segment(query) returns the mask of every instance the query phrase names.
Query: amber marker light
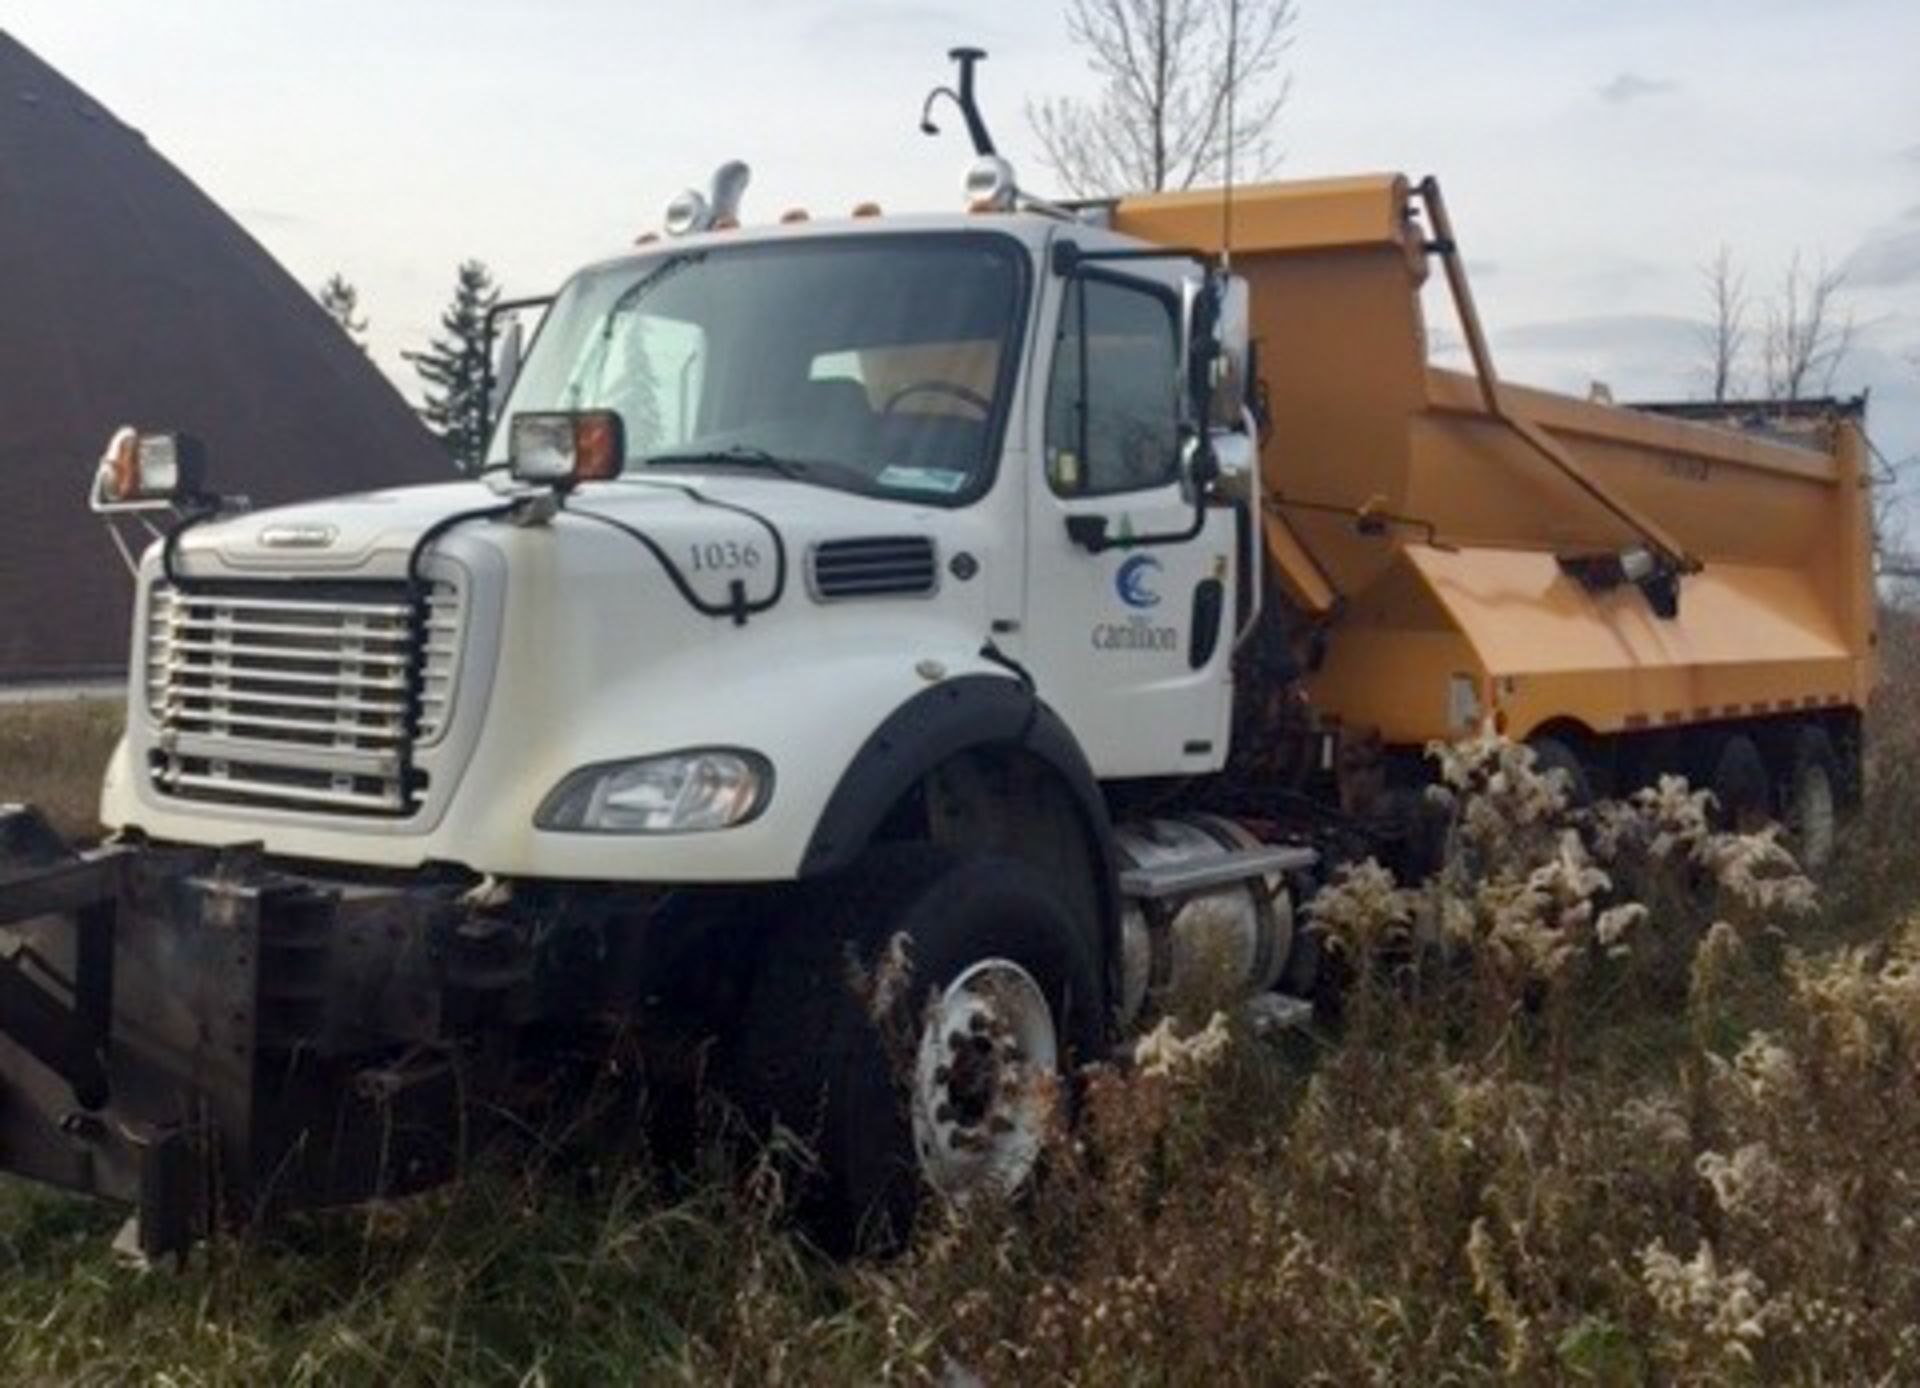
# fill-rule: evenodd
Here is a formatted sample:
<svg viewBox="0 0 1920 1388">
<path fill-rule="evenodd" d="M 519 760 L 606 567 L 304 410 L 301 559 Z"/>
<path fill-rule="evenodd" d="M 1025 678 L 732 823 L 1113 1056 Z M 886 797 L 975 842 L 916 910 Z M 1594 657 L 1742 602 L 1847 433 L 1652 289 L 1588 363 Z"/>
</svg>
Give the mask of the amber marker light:
<svg viewBox="0 0 1920 1388">
<path fill-rule="evenodd" d="M 574 444 L 575 458 L 574 477 L 575 481 L 610 480 L 619 475 L 624 466 L 624 433 L 621 416 L 613 411 L 580 412 L 574 416 Z"/>
<path fill-rule="evenodd" d="M 131 502 L 139 495 L 138 434 L 134 428 L 124 426 L 114 433 L 102 461 L 108 498 L 116 502 Z"/>
</svg>

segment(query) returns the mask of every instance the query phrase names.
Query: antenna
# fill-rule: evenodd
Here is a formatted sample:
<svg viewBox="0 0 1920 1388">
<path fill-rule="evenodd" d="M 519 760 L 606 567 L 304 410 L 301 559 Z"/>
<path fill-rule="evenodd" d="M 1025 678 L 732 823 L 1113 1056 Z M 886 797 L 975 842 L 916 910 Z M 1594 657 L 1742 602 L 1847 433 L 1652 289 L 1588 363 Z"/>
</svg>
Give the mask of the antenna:
<svg viewBox="0 0 1920 1388">
<path fill-rule="evenodd" d="M 1235 98 L 1237 84 L 1236 69 L 1239 0 L 1229 0 L 1228 46 L 1226 60 L 1224 180 L 1222 210 L 1222 241 L 1221 264 L 1223 270 L 1230 271 L 1232 248 L 1232 202 L 1234 178 Z"/>
<path fill-rule="evenodd" d="M 943 86 L 936 87 L 928 96 L 923 106 L 920 128 L 925 135 L 936 135 L 941 133 L 930 117 L 934 104 L 943 96 L 953 101 L 963 116 L 977 156 L 983 157 L 994 156 L 997 152 L 979 110 L 974 94 L 974 69 L 987 55 L 982 49 L 959 46 L 949 51 L 949 56 L 959 67 L 958 90 Z"/>
</svg>

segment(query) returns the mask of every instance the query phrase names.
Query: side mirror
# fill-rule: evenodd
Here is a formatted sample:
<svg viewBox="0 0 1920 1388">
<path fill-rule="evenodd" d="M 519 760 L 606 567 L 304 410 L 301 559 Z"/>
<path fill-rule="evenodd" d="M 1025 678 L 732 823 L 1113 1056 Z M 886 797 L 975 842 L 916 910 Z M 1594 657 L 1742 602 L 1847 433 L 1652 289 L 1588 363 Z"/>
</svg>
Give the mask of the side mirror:
<svg viewBox="0 0 1920 1388">
<path fill-rule="evenodd" d="M 613 410 L 525 413 L 512 415 L 509 427 L 509 468 L 514 480 L 551 486 L 559 491 L 568 491 L 583 481 L 614 479 L 625 467 L 626 455 L 623 418 Z"/>
<path fill-rule="evenodd" d="M 1246 280 L 1212 271 L 1197 271 L 1186 277 L 1183 286 L 1185 337 L 1182 375 L 1190 421 L 1217 429 L 1237 429 L 1241 425 L 1248 394 L 1251 298 Z"/>
<path fill-rule="evenodd" d="M 1214 458 L 1212 495 L 1218 502 L 1234 505 L 1253 505 L 1257 503 L 1258 469 L 1260 465 L 1258 441 L 1250 432 L 1215 433 L 1213 443 Z"/>
<path fill-rule="evenodd" d="M 1193 446 L 1191 462 L 1183 457 L 1183 476 L 1195 497 L 1227 504 L 1250 501 L 1255 496 L 1258 443 L 1247 431 L 1247 406 L 1250 375 L 1250 295 L 1245 280 L 1213 271 L 1189 274 L 1182 287 L 1186 326 L 1182 375 L 1186 419 Z"/>
<path fill-rule="evenodd" d="M 198 440 L 186 434 L 141 435 L 131 427 L 122 427 L 113 434 L 95 471 L 89 498 L 90 509 L 99 514 L 166 509 L 207 499 L 202 485 L 205 472 L 204 449 Z"/>
<path fill-rule="evenodd" d="M 1200 431 L 1183 427 L 1181 434 L 1178 463 L 1178 476 L 1182 498 L 1189 503 L 1203 509 L 1213 491 L 1217 472 L 1217 461 L 1212 441 Z"/>
<path fill-rule="evenodd" d="M 519 317 L 510 318 L 498 342 L 493 366 L 489 412 L 490 418 L 497 421 L 504 409 L 518 376 L 524 354 L 522 325 Z"/>
<path fill-rule="evenodd" d="M 1214 330 L 1215 353 L 1210 374 L 1207 419 L 1214 430 L 1242 428 L 1250 390 L 1251 302 L 1247 281 L 1237 277 L 1223 277 Z"/>
<path fill-rule="evenodd" d="M 1200 429 L 1206 416 L 1205 403 L 1209 394 L 1213 363 L 1218 351 L 1217 327 L 1220 299 L 1218 278 L 1210 270 L 1196 269 L 1183 276 L 1182 285 L 1182 318 L 1183 334 L 1180 372 L 1183 421 L 1190 427 Z"/>
</svg>

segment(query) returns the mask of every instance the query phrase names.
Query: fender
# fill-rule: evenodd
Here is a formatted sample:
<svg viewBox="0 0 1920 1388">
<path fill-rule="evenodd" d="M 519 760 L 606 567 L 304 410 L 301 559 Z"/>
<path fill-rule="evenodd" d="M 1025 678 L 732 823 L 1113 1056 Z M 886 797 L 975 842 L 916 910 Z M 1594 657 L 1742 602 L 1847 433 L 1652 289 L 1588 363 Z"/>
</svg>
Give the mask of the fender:
<svg viewBox="0 0 1920 1388">
<path fill-rule="evenodd" d="M 801 878 L 818 877 L 852 865 L 891 809 L 927 773 L 967 749 L 997 745 L 1019 747 L 1053 768 L 1071 795 L 1097 865 L 1101 940 L 1112 959 L 1119 919 L 1118 867 L 1106 803 L 1085 756 L 1063 720 L 1017 680 L 995 675 L 978 674 L 958 677 L 921 692 L 899 707 L 869 736 L 836 785 L 814 829 L 800 867 Z"/>
</svg>

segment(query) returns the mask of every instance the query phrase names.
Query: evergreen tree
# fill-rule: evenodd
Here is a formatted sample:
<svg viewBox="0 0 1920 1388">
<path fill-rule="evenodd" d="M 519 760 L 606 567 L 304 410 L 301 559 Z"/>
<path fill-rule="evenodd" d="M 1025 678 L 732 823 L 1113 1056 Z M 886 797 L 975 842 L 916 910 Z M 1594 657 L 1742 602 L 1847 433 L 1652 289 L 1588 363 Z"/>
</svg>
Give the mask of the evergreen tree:
<svg viewBox="0 0 1920 1388">
<path fill-rule="evenodd" d="M 486 314 L 499 297 L 499 289 L 484 263 L 470 259 L 459 266 L 453 300 L 441 316 L 441 332 L 426 351 L 403 353 L 425 384 L 425 403 L 420 413 L 432 432 L 440 438 L 457 467 L 466 472 L 477 472 L 483 464 L 489 431 L 486 394 L 489 375 L 486 336 Z"/>
<path fill-rule="evenodd" d="M 342 330 L 363 352 L 367 350 L 366 333 L 369 326 L 368 320 L 359 314 L 359 295 L 356 287 L 336 271 L 316 292 L 320 306 L 339 325 Z"/>
</svg>

